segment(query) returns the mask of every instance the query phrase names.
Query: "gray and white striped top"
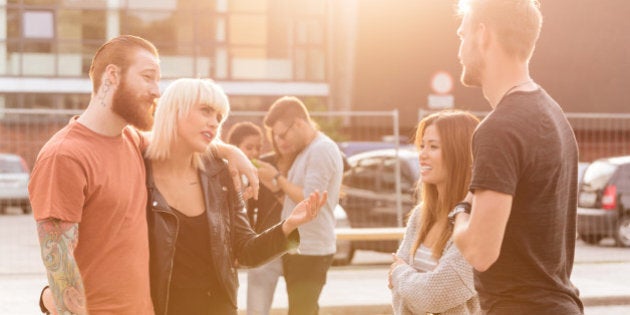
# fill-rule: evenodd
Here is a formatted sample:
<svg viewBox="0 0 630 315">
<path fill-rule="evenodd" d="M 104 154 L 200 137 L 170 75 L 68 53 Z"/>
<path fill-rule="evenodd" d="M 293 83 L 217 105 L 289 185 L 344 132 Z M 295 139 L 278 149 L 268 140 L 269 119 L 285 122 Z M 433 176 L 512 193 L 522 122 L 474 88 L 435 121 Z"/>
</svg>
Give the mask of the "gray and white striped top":
<svg viewBox="0 0 630 315">
<path fill-rule="evenodd" d="M 394 314 L 403 315 L 434 313 L 439 313 L 443 315 L 452 315 L 481 314 L 478 296 L 474 288 L 473 272 L 472 268 L 465 260 L 455 245 L 449 240 L 440 259 L 436 261 L 431 255 L 431 250 L 421 246 L 414 256 L 414 261 L 410 262 L 410 254 L 411 248 L 418 235 L 418 229 L 419 211 L 414 211 L 410 219 L 402 242 L 397 252 L 397 256 L 404 260 L 407 264 L 398 265 L 392 272 L 392 294 Z"/>
</svg>

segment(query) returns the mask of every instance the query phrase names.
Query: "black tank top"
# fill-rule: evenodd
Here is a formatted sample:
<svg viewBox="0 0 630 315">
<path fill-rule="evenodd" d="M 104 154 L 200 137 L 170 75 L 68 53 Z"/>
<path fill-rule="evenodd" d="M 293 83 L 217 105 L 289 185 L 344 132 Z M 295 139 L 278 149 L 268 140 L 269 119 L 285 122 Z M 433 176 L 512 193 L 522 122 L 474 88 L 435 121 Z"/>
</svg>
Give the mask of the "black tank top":
<svg viewBox="0 0 630 315">
<path fill-rule="evenodd" d="M 210 246 L 210 236 L 208 219 L 206 211 L 199 215 L 190 217 L 185 215 L 175 208 L 171 207 L 179 220 L 179 229 L 176 244 L 171 285 L 176 288 L 191 288 L 215 291 L 219 286 L 214 269 Z"/>
</svg>

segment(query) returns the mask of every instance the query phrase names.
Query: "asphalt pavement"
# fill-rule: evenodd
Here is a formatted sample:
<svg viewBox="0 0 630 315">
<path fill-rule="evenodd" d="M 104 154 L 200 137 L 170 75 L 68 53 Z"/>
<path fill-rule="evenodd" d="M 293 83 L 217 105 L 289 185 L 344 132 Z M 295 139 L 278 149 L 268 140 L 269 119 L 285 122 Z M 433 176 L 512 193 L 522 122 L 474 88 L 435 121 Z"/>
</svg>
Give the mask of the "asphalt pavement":
<svg viewBox="0 0 630 315">
<path fill-rule="evenodd" d="M 18 315 L 39 313 L 37 303 L 39 291 L 46 282 L 45 272 L 41 263 L 35 225 L 31 216 L 11 214 L 0 216 L 0 314 Z M 609 240 L 598 246 L 591 246 L 578 242 L 572 280 L 579 289 L 582 300 L 586 306 L 586 315 L 621 314 L 630 314 L 630 249 L 615 248 Z M 327 283 L 320 298 L 321 314 L 326 315 L 342 314 L 346 315 L 361 314 L 391 314 L 390 295 L 386 282 L 390 255 L 358 250 L 352 266 L 334 267 L 330 270 Z M 286 314 L 287 298 L 283 279 L 280 279 L 274 299 L 272 314 Z M 238 303 L 242 311 L 246 305 L 246 272 L 242 271 L 238 273 L 241 281 Z"/>
</svg>

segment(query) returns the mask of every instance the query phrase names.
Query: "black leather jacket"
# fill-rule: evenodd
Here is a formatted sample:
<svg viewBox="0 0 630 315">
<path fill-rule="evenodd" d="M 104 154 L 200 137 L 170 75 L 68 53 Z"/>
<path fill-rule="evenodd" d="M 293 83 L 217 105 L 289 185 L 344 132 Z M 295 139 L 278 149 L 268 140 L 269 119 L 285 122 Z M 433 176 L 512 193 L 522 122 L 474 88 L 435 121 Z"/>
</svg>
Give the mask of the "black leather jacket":
<svg viewBox="0 0 630 315">
<path fill-rule="evenodd" d="M 199 175 L 205 198 L 206 211 L 208 218 L 211 244 L 210 248 L 217 279 L 235 308 L 237 304 L 238 275 L 234 264 L 237 258 L 240 266 L 256 266 L 280 255 L 292 248 L 296 248 L 299 242 L 299 235 L 296 229 L 288 238 L 284 236 L 280 223 L 257 235 L 250 227 L 242 198 L 234 191 L 234 186 L 226 165 L 222 160 L 209 158 L 204 161 L 206 171 L 200 171 Z M 151 293 L 156 315 L 166 314 L 167 309 L 175 248 L 179 225 L 178 219 L 156 187 L 153 178 L 150 161 L 146 160 L 148 197 L 147 216 L 149 230 Z"/>
</svg>

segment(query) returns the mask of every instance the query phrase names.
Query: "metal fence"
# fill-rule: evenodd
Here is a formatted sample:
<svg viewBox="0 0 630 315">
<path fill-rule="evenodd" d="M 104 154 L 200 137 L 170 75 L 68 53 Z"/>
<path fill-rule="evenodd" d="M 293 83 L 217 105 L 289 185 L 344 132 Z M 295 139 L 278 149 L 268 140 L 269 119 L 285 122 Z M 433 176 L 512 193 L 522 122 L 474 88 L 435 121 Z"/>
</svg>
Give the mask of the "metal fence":
<svg viewBox="0 0 630 315">
<path fill-rule="evenodd" d="M 598 159 L 617 156 L 630 155 L 630 114 L 618 113 L 567 113 L 566 115 L 575 133 L 579 148 L 579 160 L 585 163 L 589 163 Z M 418 121 L 436 111 L 424 110 L 422 109 L 418 111 Z M 472 111 L 471 113 L 482 119 L 490 112 L 483 111 Z"/>
<path fill-rule="evenodd" d="M 344 175 L 341 203 L 346 212 L 349 226 L 357 228 L 403 227 L 406 215 L 414 204 L 414 184 L 418 177 L 414 173 L 417 155 L 409 154 L 399 133 L 398 111 L 389 111 L 357 112 L 316 112 L 312 113 L 322 130 L 340 144 L 354 167 Z M 610 173 L 611 167 L 601 167 L 599 159 L 630 154 L 630 114 L 598 114 L 568 113 L 568 118 L 575 132 L 580 151 L 581 171 L 586 170 L 587 185 L 606 176 L 606 183 L 589 187 L 582 184 L 579 196 L 580 202 L 580 233 L 585 241 L 595 243 L 604 238 L 612 238 L 620 245 L 630 246 L 630 203 L 624 198 L 630 198 L 625 190 L 630 184 L 630 176 L 615 175 L 624 170 L 623 159 L 614 160 L 614 172 Z M 0 109 L 0 154 L 2 165 L 0 171 L 0 210 L 11 212 L 29 212 L 30 208 L 23 195 L 28 179 L 28 171 L 32 166 L 40 149 L 50 137 L 80 111 L 66 110 L 11 109 Z M 233 111 L 223 127 L 224 135 L 234 122 L 247 120 L 261 125 L 265 112 Z M 390 252 L 396 243 L 388 240 L 380 245 L 372 241 L 364 248 Z M 378 155 L 356 154 L 359 150 L 389 148 L 389 153 L 382 151 Z M 21 169 L 27 178 L 5 174 Z M 419 111 L 419 119 L 427 115 L 431 111 Z M 473 112 L 483 118 L 487 112 Z M 595 161 L 599 161 L 593 167 L 583 168 Z M 598 172 L 610 170 L 603 175 Z M 265 149 L 270 150 L 268 143 Z"/>
<path fill-rule="evenodd" d="M 0 109 L 0 153 L 4 154 L 0 165 L 7 165 L 0 176 L 9 176 L 3 174 L 18 172 L 25 176 L 11 175 L 11 178 L 0 179 L 0 186 L 7 194 L 0 193 L 0 211 L 30 211 L 27 201 L 26 190 L 29 169 L 32 167 L 41 148 L 54 133 L 68 123 L 71 117 L 82 113 L 76 110 Z M 340 144 L 340 148 L 350 154 L 376 147 L 386 138 L 393 152 L 397 152 L 399 145 L 398 111 L 346 112 L 313 112 L 312 115 L 318 124 L 320 129 Z M 383 171 L 390 171 L 388 197 L 393 201 L 387 205 L 388 223 L 396 226 L 402 226 L 403 221 L 400 184 L 401 172 L 399 161 L 395 159 Z M 222 132 L 224 136 L 231 126 L 238 121 L 250 121 L 262 126 L 262 121 L 266 112 L 233 111 L 223 126 Z M 365 221 L 357 210 L 352 212 L 352 219 Z M 375 178 L 366 178 L 363 180 L 377 180 L 386 174 L 385 173 L 372 174 Z M 265 140 L 264 151 L 271 151 L 271 145 Z M 378 227 L 378 221 L 371 224 Z"/>
</svg>

